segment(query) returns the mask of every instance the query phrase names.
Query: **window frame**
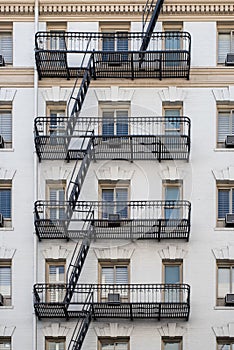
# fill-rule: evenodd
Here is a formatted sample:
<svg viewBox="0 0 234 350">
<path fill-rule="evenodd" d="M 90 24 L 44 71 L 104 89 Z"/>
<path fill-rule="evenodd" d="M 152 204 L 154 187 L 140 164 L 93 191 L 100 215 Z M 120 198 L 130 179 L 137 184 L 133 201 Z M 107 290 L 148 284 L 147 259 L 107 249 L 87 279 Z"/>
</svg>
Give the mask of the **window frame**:
<svg viewBox="0 0 234 350">
<path fill-rule="evenodd" d="M 12 104 L 8 104 L 3 103 L 5 104 L 0 104 L 0 115 L 3 114 L 9 114 L 11 119 L 10 121 L 11 135 L 11 141 L 6 141 L 3 134 L 0 133 L 1 136 L 3 136 L 4 142 L 4 148 L 0 149 L 0 151 L 3 151 L 11 149 L 12 151 L 13 145 L 13 117 L 12 108 Z"/>
<path fill-rule="evenodd" d="M 102 350 L 103 349 L 102 345 L 107 344 L 112 345 L 113 342 L 115 347 L 117 343 L 126 343 L 127 345 L 127 350 L 131 349 L 130 348 L 130 338 L 128 337 L 98 337 L 98 350 Z"/>
<path fill-rule="evenodd" d="M 8 336 L 4 337 L 6 336 L 1 336 L 0 339 L 0 347 L 1 349 L 1 344 L 8 344 L 10 345 L 8 349 L 7 347 L 7 350 L 11 350 L 12 348 L 12 344 L 11 337 L 6 337 Z"/>
<path fill-rule="evenodd" d="M 58 33 L 61 34 L 65 34 L 67 31 L 67 22 L 65 21 L 61 22 L 46 22 L 46 30 L 52 34 L 54 33 L 54 34 Z M 50 50 L 61 50 L 60 43 L 59 41 L 55 43 L 57 47 L 54 48 L 52 47 L 54 43 L 50 40 L 47 43 L 47 48 Z M 65 49 L 67 46 L 67 41 L 65 37 L 64 36 Z"/>
<path fill-rule="evenodd" d="M 4 222 L 3 228 L 12 228 L 12 224 L 13 218 L 12 219 L 13 211 L 13 194 L 12 185 L 12 181 L 4 180 L 0 180 L 0 191 L 3 190 L 10 190 L 10 210 L 11 214 L 9 218 L 4 217 L 4 215 L 3 214 Z"/>
<path fill-rule="evenodd" d="M 46 291 L 46 301 L 49 302 L 62 302 L 65 296 L 65 289 L 57 289 L 56 290 L 56 287 L 65 286 L 66 282 L 66 260 L 64 259 L 46 259 L 45 262 L 45 282 L 51 286 L 52 284 L 55 288 L 55 289 L 52 288 Z M 59 282 L 59 281 L 54 282 L 50 281 L 50 277 L 49 270 L 50 266 L 54 266 L 58 267 L 63 266 L 64 268 L 64 281 Z"/>
<path fill-rule="evenodd" d="M 166 198 L 166 192 L 167 188 L 178 188 L 179 192 L 179 197 L 178 201 L 181 201 L 183 197 L 183 181 L 181 180 L 163 180 L 162 183 L 162 189 L 163 193 L 162 197 L 164 201 L 169 200 L 167 199 Z M 178 213 L 174 219 L 181 219 L 183 216 L 183 207 L 176 208 L 169 205 L 169 207 L 168 208 L 166 204 L 163 210 L 163 216 L 166 220 L 167 216 L 167 210 L 172 212 L 171 213 L 173 214 L 173 209 L 174 211 L 174 213 Z M 170 220 L 171 216 L 171 214 L 169 218 Z M 173 216 L 172 214 L 172 218 L 173 220 Z"/>
<path fill-rule="evenodd" d="M 49 337 L 45 337 L 45 350 L 49 350 L 49 343 L 64 343 L 64 350 L 66 350 L 66 337 L 51 337 L 47 336 Z"/>
<path fill-rule="evenodd" d="M 230 345 L 230 350 L 234 350 L 234 337 L 217 337 L 216 340 L 216 348 L 217 350 L 221 350 L 221 348 L 219 348 L 219 345 Z"/>
<path fill-rule="evenodd" d="M 229 130 L 227 135 L 226 133 L 226 137 L 228 135 L 234 135 L 234 134 L 232 134 L 232 127 L 234 130 L 234 105 L 230 104 L 230 105 L 217 104 L 217 112 L 216 131 L 216 147 L 225 149 L 225 140 L 223 141 L 219 141 L 219 122 L 220 114 L 223 113 L 228 113 L 229 115 Z M 233 127 L 232 124 L 232 114 L 233 116 Z"/>
<path fill-rule="evenodd" d="M 12 67 L 14 62 L 14 53 L 13 36 L 13 21 L 12 23 L 0 22 L 0 35 L 3 34 L 11 34 L 11 61 L 9 62 L 7 62 L 4 56 L 5 55 L 3 55 L 5 63 L 5 66 Z"/>
<path fill-rule="evenodd" d="M 99 260 L 98 263 L 98 280 L 100 285 L 104 285 L 109 283 L 103 283 L 102 274 L 102 268 L 105 267 L 109 267 L 114 269 L 114 283 L 112 284 L 118 285 L 118 283 L 116 283 L 116 268 L 119 267 L 125 267 L 127 268 L 127 272 L 128 282 L 126 285 L 130 284 L 130 260 L 126 259 L 119 259 L 115 260 Z M 101 295 L 102 291 L 101 289 L 99 292 L 98 299 L 101 301 L 107 302 L 107 298 L 104 294 L 104 296 Z M 128 295 L 121 296 L 121 293 L 120 295 L 120 299 L 126 302 L 127 301 L 129 301 L 129 290 L 127 294 Z"/>
<path fill-rule="evenodd" d="M 234 215 L 234 204 L 232 208 L 232 191 L 234 196 L 234 182 L 217 182 L 216 185 L 216 209 L 216 226 L 225 228 L 225 217 L 223 218 L 219 218 L 219 190 L 229 191 L 229 212 L 225 214 L 229 214 L 233 213 Z"/>
<path fill-rule="evenodd" d="M 179 336 L 174 336 L 176 337 L 162 337 L 162 350 L 165 350 L 166 349 L 165 345 L 167 344 L 174 343 L 178 343 L 179 345 L 178 350 L 182 350 L 183 348 L 183 338 Z"/>
<path fill-rule="evenodd" d="M 64 202 L 66 199 L 66 180 L 46 180 L 46 190 L 45 188 L 46 193 L 46 197 L 48 201 L 52 201 L 50 199 L 50 191 L 53 190 L 59 191 L 60 190 L 64 190 Z M 56 219 L 53 220 L 63 220 L 60 217 L 59 210 L 62 209 L 63 209 L 65 213 L 65 205 L 61 207 L 58 208 L 56 205 L 54 207 L 52 204 L 48 207 L 50 208 L 46 208 L 46 218 L 51 219 L 51 210 L 54 209 L 56 210 L 56 214 L 58 212 L 56 215 Z M 56 200 L 57 202 L 57 199 Z"/>
<path fill-rule="evenodd" d="M 179 284 L 182 284 L 183 282 L 183 260 L 181 259 L 174 259 L 176 260 L 168 259 L 163 259 L 162 262 L 162 278 L 164 285 L 165 283 L 165 268 L 168 266 L 179 266 L 179 275 L 180 279 Z"/>
<path fill-rule="evenodd" d="M 9 287 L 10 291 L 10 295 L 8 295 L 2 294 L 1 290 L 0 293 L 3 295 L 5 302 L 3 306 L 12 306 L 12 284 L 13 280 L 12 275 L 13 277 L 12 268 L 12 259 L 0 259 L 0 268 L 9 267 L 10 267 L 10 282 Z M 1 305 L 0 307 L 1 309 Z"/>
<path fill-rule="evenodd" d="M 232 269 L 234 272 L 234 260 L 229 260 L 231 261 L 225 260 L 217 260 L 216 263 L 216 306 L 220 306 L 224 307 L 225 305 L 225 296 L 223 297 L 219 297 L 219 286 L 218 273 L 219 268 L 227 269 L 231 270 L 229 272 L 230 281 L 229 279 L 229 291 L 227 294 L 232 293 L 230 294 L 234 294 L 234 274 L 232 280 Z M 233 285 L 233 292 L 232 289 L 232 283 Z"/>
<path fill-rule="evenodd" d="M 183 124 L 184 123 L 180 122 L 180 126 L 179 128 L 175 128 L 167 129 L 166 126 L 166 112 L 170 110 L 178 110 L 179 112 L 178 118 L 179 117 L 181 118 L 183 115 L 183 105 L 181 102 L 180 104 L 176 103 L 177 104 L 172 103 L 170 104 L 163 104 L 162 108 L 163 112 L 163 116 L 165 120 L 165 123 L 163 123 L 163 131 L 162 129 L 163 134 L 166 134 L 167 130 L 170 131 L 176 130 L 177 132 L 182 133 L 183 131 Z M 168 134 L 169 136 L 170 134 L 170 133 Z"/>
<path fill-rule="evenodd" d="M 230 51 L 225 53 L 226 56 L 229 53 L 234 53 L 234 46 L 232 48 L 231 34 L 232 35 L 234 36 L 234 25 L 231 25 L 230 22 L 228 23 L 217 23 L 217 46 L 216 55 L 217 53 L 216 61 L 218 66 L 221 66 L 225 65 L 225 61 L 222 61 L 222 63 L 219 59 L 219 34 L 230 34 Z M 233 45 L 234 45 L 234 41 L 233 40 Z"/>
<path fill-rule="evenodd" d="M 113 136 L 118 136 L 116 131 L 117 117 L 117 113 L 121 111 L 127 112 L 128 116 L 128 134 L 126 135 L 130 135 L 131 130 L 130 129 L 130 125 L 129 121 L 131 110 L 131 108 L 130 103 L 116 103 L 118 104 L 112 103 L 103 103 L 99 104 L 99 115 L 101 116 L 102 120 L 102 121 L 99 126 L 99 130 L 98 131 L 99 135 L 103 136 L 103 113 L 107 112 L 112 113 L 113 111 L 114 115 L 114 131 Z"/>
<path fill-rule="evenodd" d="M 46 130 L 46 134 L 49 134 L 47 135 L 52 136 L 55 132 L 57 136 L 57 131 L 61 131 L 62 134 L 64 134 L 65 126 L 66 128 L 65 124 L 61 125 L 60 126 L 57 122 L 56 125 L 56 127 L 51 127 L 51 116 L 52 112 L 55 112 L 56 114 L 56 118 L 67 118 L 67 110 L 66 103 L 62 103 L 61 102 L 57 103 L 48 103 L 46 106 L 46 114 L 49 118 L 48 125 L 47 123 Z M 57 115 L 60 114 L 62 115 Z"/>
</svg>

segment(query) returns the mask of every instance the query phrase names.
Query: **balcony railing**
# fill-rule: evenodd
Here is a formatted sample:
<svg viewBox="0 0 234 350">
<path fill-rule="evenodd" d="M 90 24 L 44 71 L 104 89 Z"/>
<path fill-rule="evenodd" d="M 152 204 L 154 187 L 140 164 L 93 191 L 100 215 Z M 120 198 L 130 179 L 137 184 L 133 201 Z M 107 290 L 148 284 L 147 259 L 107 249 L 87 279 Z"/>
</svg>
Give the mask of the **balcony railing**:
<svg viewBox="0 0 234 350">
<path fill-rule="evenodd" d="M 34 306 L 36 314 L 39 318 L 54 318 L 58 317 L 75 318 L 82 316 L 83 305 L 91 304 L 92 315 L 94 319 L 103 318 L 127 318 L 132 319 L 153 318 L 158 320 L 176 318 L 188 320 L 190 309 L 190 286 L 186 284 L 104 284 L 95 285 L 91 284 L 80 284 L 75 288 L 72 300 L 70 304 L 66 304 L 65 296 L 69 285 L 37 284 L 34 287 Z"/>
<path fill-rule="evenodd" d="M 85 65 L 91 55 L 93 55 L 93 64 L 92 66 L 93 78 L 144 78 L 189 78 L 191 43 L 190 33 L 185 32 L 156 32 L 151 35 L 147 51 L 140 51 L 142 42 L 146 34 L 137 32 L 119 32 L 115 33 L 91 32 L 38 32 L 35 37 L 35 47 L 36 61 L 39 77 L 63 77 L 67 78 L 76 77 L 83 74 Z M 86 53 L 86 57 L 84 60 L 84 53 Z M 111 47 L 114 50 L 107 50 Z"/>
<path fill-rule="evenodd" d="M 190 119 L 187 117 L 134 117 L 114 119 L 95 117 L 79 117 L 77 122 L 67 118 L 57 117 L 55 126 L 50 117 L 39 117 L 35 119 L 35 146 L 39 159 L 83 159 L 89 139 L 92 138 L 93 149 L 92 154 L 93 159 L 100 160 L 106 159 L 147 160 L 188 160 L 190 151 Z M 75 128 L 71 136 L 68 131 L 71 122 L 75 123 Z"/>
<path fill-rule="evenodd" d="M 35 204 L 35 229 L 39 239 L 59 239 L 82 238 L 89 234 L 91 239 L 156 239 L 160 241 L 162 239 L 182 239 L 189 240 L 190 228 L 191 205 L 189 201 L 121 201 L 115 202 L 93 201 L 78 201 L 75 206 L 71 220 L 66 219 L 66 214 L 69 210 L 71 204 L 69 202 L 43 201 L 37 201 Z"/>
</svg>

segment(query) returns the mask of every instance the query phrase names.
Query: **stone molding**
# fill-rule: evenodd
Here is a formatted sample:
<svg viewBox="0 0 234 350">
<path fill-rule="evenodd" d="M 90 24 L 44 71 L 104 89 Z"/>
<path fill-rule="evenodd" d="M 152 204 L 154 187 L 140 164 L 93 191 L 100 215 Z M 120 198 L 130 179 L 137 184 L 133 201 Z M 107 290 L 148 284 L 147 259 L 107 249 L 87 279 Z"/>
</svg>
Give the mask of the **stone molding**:
<svg viewBox="0 0 234 350">
<path fill-rule="evenodd" d="M 102 167 L 96 171 L 95 170 L 96 178 L 99 180 L 129 180 L 129 181 L 133 178 L 134 172 L 134 170 L 125 169 L 125 168 L 118 166 L 113 166 L 109 167 Z"/>
<path fill-rule="evenodd" d="M 1 324 L 0 327 L 0 337 L 12 337 L 13 334 L 16 327 L 14 326 L 6 326 Z"/>
<path fill-rule="evenodd" d="M 163 249 L 158 251 L 158 253 L 163 261 L 163 259 L 171 260 L 180 259 L 184 259 L 188 252 L 188 251 L 178 246 L 173 246 L 171 245 Z"/>
<path fill-rule="evenodd" d="M 67 250 L 66 247 L 61 247 L 63 246 L 55 245 L 57 246 L 52 246 L 46 249 L 42 252 L 45 259 L 67 259 L 71 251 Z"/>
<path fill-rule="evenodd" d="M 212 172 L 216 181 L 234 181 L 234 166 L 229 166 L 226 168 L 218 170 L 214 169 L 213 168 Z"/>
<path fill-rule="evenodd" d="M 165 324 L 159 327 L 157 327 L 157 329 L 161 337 L 167 336 L 165 337 L 175 337 L 177 336 L 182 337 L 186 331 L 186 328 L 176 323 L 167 323 L 169 324 Z"/>
<path fill-rule="evenodd" d="M 85 14 L 85 15 L 98 13 L 103 14 L 113 13 L 136 14 L 141 14 L 144 8 L 145 4 L 127 4 L 121 3 L 115 4 L 111 3 L 107 4 L 99 3 L 101 4 L 79 4 L 79 5 L 70 3 L 66 4 L 57 4 L 47 2 L 49 3 L 40 4 L 39 9 L 39 14 L 42 15 L 53 14 L 57 16 L 66 14 L 75 15 Z M 190 4 L 164 4 L 163 6 L 162 15 L 208 15 L 234 15 L 234 4 L 230 0 L 230 3 L 222 4 L 212 3 L 206 4 L 204 3 L 194 4 L 194 2 Z M 18 4 L 16 0 L 14 4 L 11 5 L 7 4 L 0 4 L 0 14 L 30 15 L 34 15 L 34 1 L 30 4 Z"/>
<path fill-rule="evenodd" d="M 3 168 L 1 166 L 0 171 L 0 180 L 13 180 L 14 176 L 16 172 L 16 170 Z"/>
<path fill-rule="evenodd" d="M 16 251 L 16 249 L 10 248 L 8 248 L 3 246 L 1 247 L 0 248 L 0 259 L 9 259 L 9 260 L 13 259 L 13 257 Z"/>
<path fill-rule="evenodd" d="M 234 260 L 234 246 L 228 243 L 227 242 L 227 246 L 223 247 L 220 247 L 212 249 L 212 251 L 217 261 L 218 260 Z"/>
<path fill-rule="evenodd" d="M 94 249 L 95 254 L 98 260 L 107 260 L 112 259 L 110 260 L 125 259 L 130 260 L 134 252 L 134 249 L 125 248 L 117 247 L 113 247 L 109 248 L 98 248 Z"/>
<path fill-rule="evenodd" d="M 133 328 L 133 326 L 124 326 L 120 324 L 116 323 L 109 323 L 102 326 L 98 326 L 94 327 L 97 337 L 128 337 L 131 335 Z"/>
<path fill-rule="evenodd" d="M 61 324 L 57 323 L 53 323 L 48 326 L 46 326 L 42 328 L 42 333 L 43 331 L 44 336 L 51 337 L 66 337 L 71 329 L 66 326 L 62 326 Z"/>
</svg>

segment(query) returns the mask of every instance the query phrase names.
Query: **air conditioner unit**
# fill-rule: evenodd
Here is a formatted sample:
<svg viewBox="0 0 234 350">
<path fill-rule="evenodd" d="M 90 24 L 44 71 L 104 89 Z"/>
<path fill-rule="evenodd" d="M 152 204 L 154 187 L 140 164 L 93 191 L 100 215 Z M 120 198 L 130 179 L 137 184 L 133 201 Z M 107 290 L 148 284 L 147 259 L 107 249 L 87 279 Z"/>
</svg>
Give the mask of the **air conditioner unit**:
<svg viewBox="0 0 234 350">
<path fill-rule="evenodd" d="M 4 58 L 1 54 L 0 56 L 0 66 L 5 66 L 5 63 Z"/>
<path fill-rule="evenodd" d="M 0 227 L 3 227 L 4 225 L 4 218 L 2 214 L 0 212 Z"/>
<path fill-rule="evenodd" d="M 118 293 L 109 293 L 108 296 L 108 303 L 115 304 L 119 304 L 120 302 L 120 294 Z"/>
<path fill-rule="evenodd" d="M 229 226 L 234 227 L 234 214 L 230 213 L 228 214 L 226 214 L 225 218 L 225 222 L 226 226 Z"/>
<path fill-rule="evenodd" d="M 225 299 L 225 305 L 230 306 L 234 306 L 234 294 L 226 294 Z"/>
<path fill-rule="evenodd" d="M 0 134 L 0 148 L 4 148 L 4 139 Z"/>
<path fill-rule="evenodd" d="M 234 53 L 228 53 L 226 57 L 225 64 L 227 66 L 234 66 Z"/>
<path fill-rule="evenodd" d="M 108 54 L 108 59 L 107 59 L 109 67 L 110 66 L 121 66 L 122 62 L 122 54 L 116 53 L 112 53 Z"/>
<path fill-rule="evenodd" d="M 109 219 L 108 224 L 109 227 L 119 227 L 120 225 L 120 214 L 109 214 L 108 219 Z"/>
<path fill-rule="evenodd" d="M 234 135 L 227 135 L 225 141 L 225 146 L 228 147 L 234 147 Z"/>
<path fill-rule="evenodd" d="M 4 298 L 2 294 L 0 294 L 0 306 L 3 306 L 4 304 Z"/>
</svg>

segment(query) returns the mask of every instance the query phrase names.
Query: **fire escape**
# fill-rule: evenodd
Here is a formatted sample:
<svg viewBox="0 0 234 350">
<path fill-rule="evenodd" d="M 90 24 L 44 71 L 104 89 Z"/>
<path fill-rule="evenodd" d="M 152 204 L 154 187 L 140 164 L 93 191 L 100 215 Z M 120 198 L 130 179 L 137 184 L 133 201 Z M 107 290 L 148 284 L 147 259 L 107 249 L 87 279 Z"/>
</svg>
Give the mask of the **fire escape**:
<svg viewBox="0 0 234 350">
<path fill-rule="evenodd" d="M 39 319 L 46 318 L 78 319 L 68 350 L 80 350 L 92 319 L 113 318 L 150 318 L 159 319 L 178 318 L 188 320 L 190 308 L 190 287 L 186 284 L 175 285 L 157 284 L 99 285 L 89 284 L 78 284 L 80 274 L 93 239 L 128 239 L 132 240 L 145 239 L 180 239 L 189 241 L 191 204 L 187 201 L 126 201 L 120 202 L 80 201 L 79 197 L 90 163 L 94 160 L 127 160 L 131 162 L 138 160 L 164 161 L 169 160 L 189 160 L 190 148 L 190 119 L 186 117 L 129 117 L 127 122 L 122 120 L 122 131 L 116 135 L 103 133 L 103 119 L 98 117 L 83 117 L 80 113 L 91 81 L 101 78 L 127 78 L 131 79 L 144 78 L 189 78 L 190 64 L 190 34 L 183 32 L 153 32 L 164 0 L 158 0 L 155 5 L 153 0 L 145 5 L 143 26 L 146 30 L 140 33 L 84 33 L 78 32 L 60 33 L 38 32 L 35 39 L 36 50 L 35 55 L 39 78 L 75 78 L 75 84 L 67 107 L 69 117 L 56 119 L 61 128 L 51 134 L 48 127 L 51 121 L 49 117 L 36 117 L 35 122 L 35 146 L 39 161 L 48 160 L 61 160 L 74 161 L 75 165 L 66 193 L 66 202 L 38 200 L 35 204 L 35 230 L 39 240 L 48 239 L 82 240 L 81 244 L 76 245 L 67 273 L 67 283 L 62 285 L 44 284 L 34 284 L 34 304 L 35 312 Z M 106 40 L 127 42 L 129 46 L 112 51 L 100 48 Z M 47 215 L 52 207 L 64 213 L 59 219 L 52 219 Z M 62 43 L 62 50 L 51 49 L 51 43 L 56 41 Z M 49 295 L 59 295 L 59 301 L 51 302 Z M 169 124 L 173 126 L 172 132 L 165 132 Z M 106 119 L 105 124 L 110 124 L 111 120 Z M 72 59 L 76 55 L 76 65 Z M 176 130 L 173 125 L 180 125 Z"/>
</svg>

